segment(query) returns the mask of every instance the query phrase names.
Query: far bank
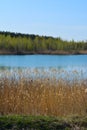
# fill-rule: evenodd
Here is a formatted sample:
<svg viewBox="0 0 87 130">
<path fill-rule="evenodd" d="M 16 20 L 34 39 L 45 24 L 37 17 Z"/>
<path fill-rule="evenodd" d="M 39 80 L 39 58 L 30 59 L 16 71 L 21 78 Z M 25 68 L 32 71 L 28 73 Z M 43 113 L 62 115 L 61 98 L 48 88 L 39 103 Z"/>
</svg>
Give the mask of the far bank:
<svg viewBox="0 0 87 130">
<path fill-rule="evenodd" d="M 87 54 L 87 50 L 82 50 L 84 51 L 80 50 L 75 51 L 77 50 L 67 51 L 60 50 L 58 51 L 4 51 L 0 50 L 0 55 L 34 55 L 38 54 L 45 55 L 86 55 Z"/>
</svg>

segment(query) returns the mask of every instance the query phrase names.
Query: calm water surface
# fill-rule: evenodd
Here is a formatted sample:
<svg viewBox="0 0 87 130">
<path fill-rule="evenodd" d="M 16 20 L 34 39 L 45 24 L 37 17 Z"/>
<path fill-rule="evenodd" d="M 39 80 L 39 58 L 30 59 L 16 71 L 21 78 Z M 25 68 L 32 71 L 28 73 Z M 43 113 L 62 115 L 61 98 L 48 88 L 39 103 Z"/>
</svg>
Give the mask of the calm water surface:
<svg viewBox="0 0 87 130">
<path fill-rule="evenodd" d="M 55 55 L 23 55 L 19 56 L 15 55 L 5 55 L 0 56 L 0 76 L 2 77 L 6 75 L 9 77 L 9 73 L 7 72 L 10 72 L 10 75 L 11 77 L 15 75 L 17 76 L 14 76 L 18 78 L 18 74 L 20 78 L 20 70 L 21 70 L 23 75 L 27 76 L 36 77 L 52 76 L 56 77 L 55 76 L 59 78 L 59 77 L 63 77 L 64 79 L 68 77 L 70 80 L 74 78 L 75 76 L 75 80 L 78 76 L 78 79 L 87 79 L 87 55 L 65 55 L 67 56 L 61 55 L 63 56 Z M 37 70 L 38 68 L 38 72 L 37 74 Z M 17 71 L 18 69 L 18 73 Z M 45 72 L 45 76 L 44 74 Z M 4 70 L 6 71 L 3 71 Z"/>
<path fill-rule="evenodd" d="M 72 67 L 86 67 L 87 65 L 87 55 L 66 55 L 68 56 L 61 55 L 63 56 L 55 55 L 24 55 L 20 56 L 16 55 L 1 55 L 0 58 L 0 67 L 3 67 L 1 66 L 6 67 L 29 67 L 33 68 L 38 67 L 61 67 L 59 68 L 63 67 L 61 68 Z"/>
</svg>

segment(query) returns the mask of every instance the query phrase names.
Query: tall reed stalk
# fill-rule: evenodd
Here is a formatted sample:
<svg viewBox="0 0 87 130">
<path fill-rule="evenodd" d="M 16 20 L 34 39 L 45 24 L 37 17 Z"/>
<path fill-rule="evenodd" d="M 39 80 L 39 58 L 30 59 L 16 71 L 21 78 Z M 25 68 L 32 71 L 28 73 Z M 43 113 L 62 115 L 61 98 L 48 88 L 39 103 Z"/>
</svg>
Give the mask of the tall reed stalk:
<svg viewBox="0 0 87 130">
<path fill-rule="evenodd" d="M 68 78 L 68 75 L 62 77 L 58 77 L 58 74 L 62 75 L 63 71 L 58 73 L 57 71 L 53 70 L 52 71 L 52 76 L 50 72 L 42 70 L 42 73 L 37 69 L 32 72 L 33 71 L 29 70 L 24 72 L 20 70 L 14 73 L 10 71 L 3 71 L 0 78 L 0 114 L 11 114 L 38 115 L 60 116 L 72 115 L 74 114 L 79 115 L 83 115 L 87 114 L 87 81 L 82 79 L 83 80 L 79 80 L 78 75 L 76 76 L 71 80 Z M 73 74 L 74 76 L 76 72 L 72 72 Z"/>
</svg>

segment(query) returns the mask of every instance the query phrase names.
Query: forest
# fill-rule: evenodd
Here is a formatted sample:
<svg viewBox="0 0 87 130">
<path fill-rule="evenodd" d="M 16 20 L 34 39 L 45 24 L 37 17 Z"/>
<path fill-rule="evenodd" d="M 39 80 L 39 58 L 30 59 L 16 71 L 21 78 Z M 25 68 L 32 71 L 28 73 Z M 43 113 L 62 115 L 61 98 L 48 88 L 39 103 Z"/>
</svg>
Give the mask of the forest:
<svg viewBox="0 0 87 130">
<path fill-rule="evenodd" d="M 78 41 L 70 40 L 72 41 L 63 40 L 59 37 L 53 38 L 55 37 L 47 36 L 42 36 L 31 34 L 24 34 L 20 33 L 8 32 L 0 31 L 0 54 L 4 54 L 10 52 L 8 53 L 21 54 L 39 54 L 37 53 L 46 54 L 52 54 L 52 53 L 56 54 L 63 53 L 61 54 L 66 53 L 67 55 L 67 51 L 69 53 L 74 53 L 79 54 L 82 50 L 83 54 L 85 51 L 87 54 L 87 41 Z"/>
</svg>

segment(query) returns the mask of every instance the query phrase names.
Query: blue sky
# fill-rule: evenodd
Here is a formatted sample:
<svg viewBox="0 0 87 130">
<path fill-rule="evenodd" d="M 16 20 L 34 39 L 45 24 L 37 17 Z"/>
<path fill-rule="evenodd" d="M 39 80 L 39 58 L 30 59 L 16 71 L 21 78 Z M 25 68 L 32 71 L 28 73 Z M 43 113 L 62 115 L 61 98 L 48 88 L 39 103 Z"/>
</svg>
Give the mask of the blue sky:
<svg viewBox="0 0 87 130">
<path fill-rule="evenodd" d="M 17 32 L 33 34 L 45 35 L 57 37 L 61 37 L 63 39 L 70 40 L 74 39 L 75 40 L 87 40 L 87 0 L 0 0 L 0 31 L 6 31 Z"/>
</svg>

